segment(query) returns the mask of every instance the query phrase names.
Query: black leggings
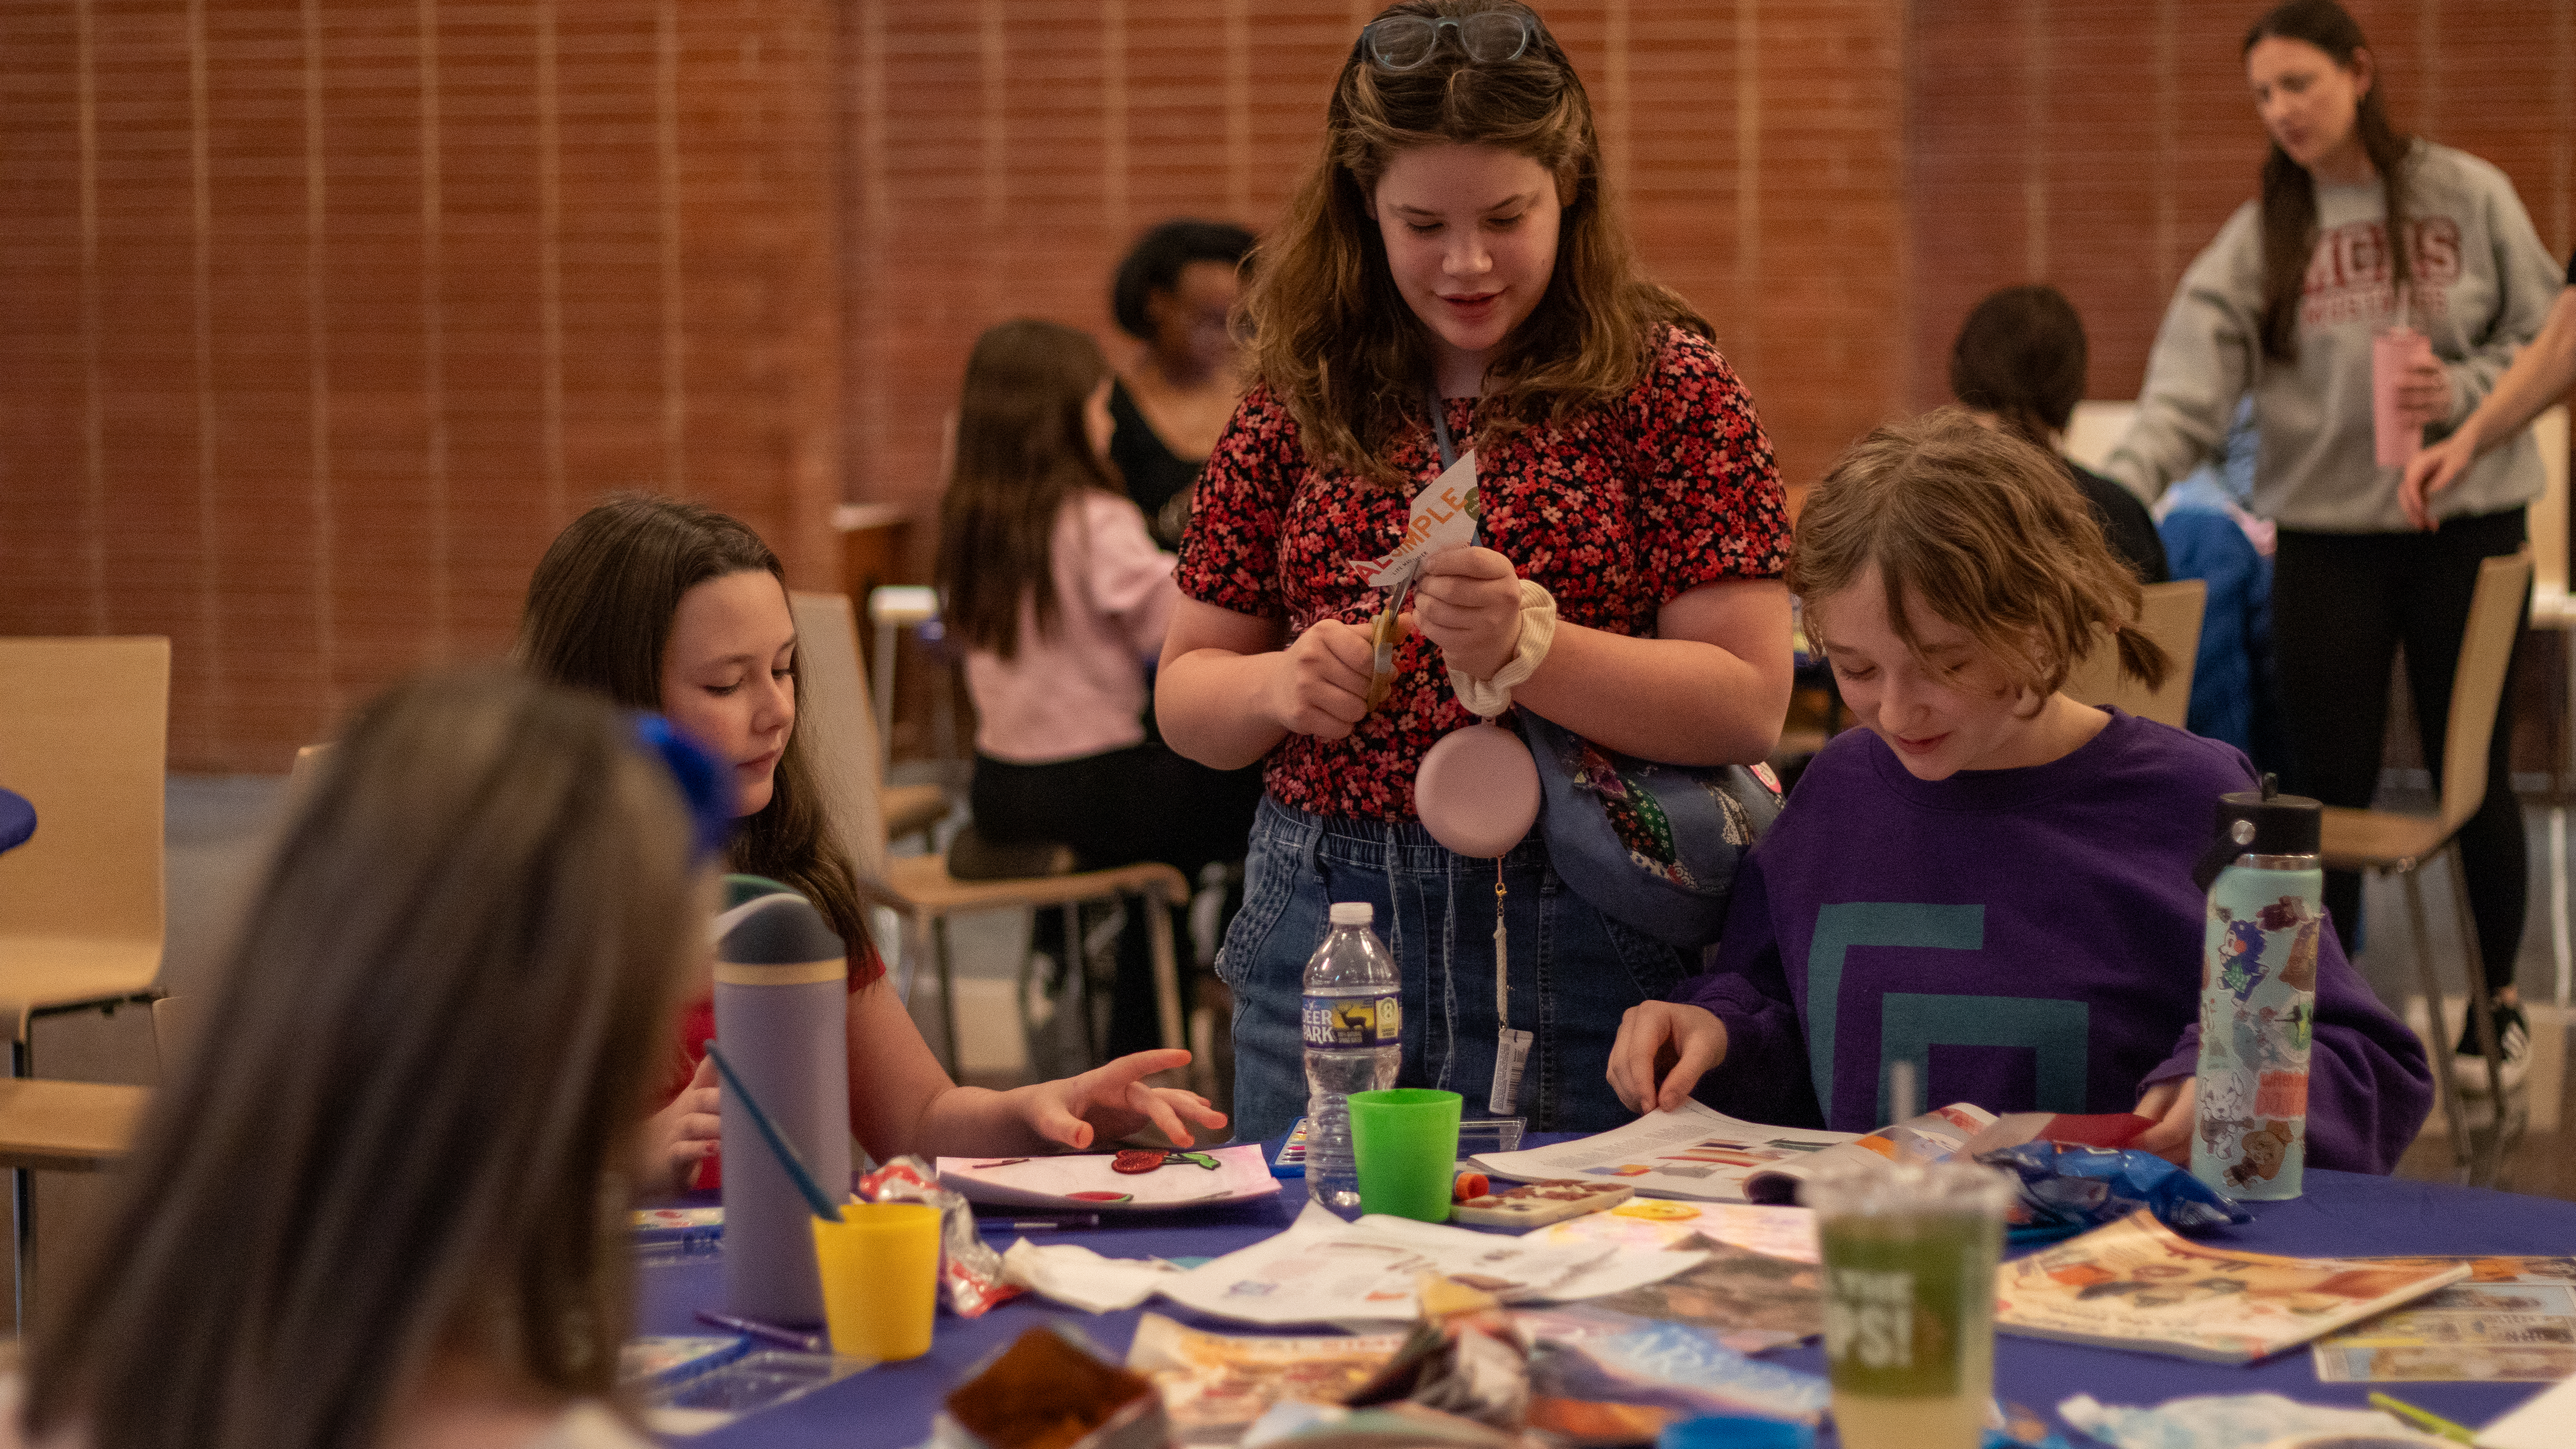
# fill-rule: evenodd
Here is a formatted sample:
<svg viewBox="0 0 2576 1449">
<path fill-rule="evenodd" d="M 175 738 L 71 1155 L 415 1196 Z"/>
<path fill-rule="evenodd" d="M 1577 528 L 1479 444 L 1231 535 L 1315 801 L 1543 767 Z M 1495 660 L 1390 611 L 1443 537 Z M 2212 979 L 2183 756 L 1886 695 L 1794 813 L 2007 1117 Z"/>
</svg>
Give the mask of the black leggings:
<svg viewBox="0 0 2576 1449">
<path fill-rule="evenodd" d="M 1085 870 L 1152 860 L 1171 864 L 1192 880 L 1210 862 L 1243 860 L 1262 787 L 1260 766 L 1221 772 L 1198 764 L 1151 740 L 1141 745 L 1061 762 L 1024 766 L 977 755 L 969 794 L 977 831 L 997 843 L 1038 839 L 1071 845 Z M 1134 914 L 1120 944 L 1118 979 L 1112 1002 L 1108 1047 L 1112 1056 L 1159 1045 L 1159 1028 L 1144 918 Z M 1176 904 L 1176 929 L 1187 931 Z"/>
<path fill-rule="evenodd" d="M 2517 552 L 2525 538 L 2525 512 L 2508 512 L 2446 521 L 2435 533 L 2328 534 L 2280 530 L 2271 607 L 2279 687 L 2293 751 L 2296 789 L 2330 806 L 2368 807 L 2380 777 L 2391 665 L 2397 645 L 2404 644 L 2409 688 L 2427 767 L 2440 782 L 2452 685 L 2480 564 L 2484 558 Z M 2458 836 L 2489 989 L 2512 984 L 2527 910 L 2527 848 L 2520 808 L 2511 786 L 2512 681 L 2509 674 L 2491 738 L 2485 799 Z M 2356 872 L 2328 872 L 2325 901 L 2348 950 L 2359 924 L 2361 882 Z"/>
</svg>

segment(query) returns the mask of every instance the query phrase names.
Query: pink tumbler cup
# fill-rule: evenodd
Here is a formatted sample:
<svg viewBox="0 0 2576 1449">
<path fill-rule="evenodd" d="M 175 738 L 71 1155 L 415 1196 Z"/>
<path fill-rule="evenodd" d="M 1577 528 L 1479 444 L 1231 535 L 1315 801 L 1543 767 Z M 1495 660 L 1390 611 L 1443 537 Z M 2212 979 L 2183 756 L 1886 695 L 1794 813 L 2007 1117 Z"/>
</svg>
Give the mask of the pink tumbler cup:
<svg viewBox="0 0 2576 1449">
<path fill-rule="evenodd" d="M 2424 420 L 2412 416 L 2400 405 L 2398 391 L 2403 380 L 2418 362 L 2432 360 L 2429 336 L 2401 324 L 2375 333 L 2372 342 L 2372 383 L 2376 465 L 2385 468 L 2401 468 L 2411 462 L 2420 448 Z"/>
</svg>

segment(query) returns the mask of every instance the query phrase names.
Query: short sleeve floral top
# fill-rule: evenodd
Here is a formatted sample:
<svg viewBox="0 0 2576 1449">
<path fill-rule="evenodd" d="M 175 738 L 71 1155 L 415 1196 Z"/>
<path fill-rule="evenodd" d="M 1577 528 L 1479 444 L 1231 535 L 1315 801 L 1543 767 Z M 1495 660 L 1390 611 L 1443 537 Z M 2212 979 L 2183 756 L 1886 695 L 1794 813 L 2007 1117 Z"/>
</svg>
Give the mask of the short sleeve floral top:
<svg viewBox="0 0 2576 1449">
<path fill-rule="evenodd" d="M 1789 536 L 1784 497 L 1770 447 L 1743 387 L 1713 346 L 1691 333 L 1668 328 L 1648 375 L 1624 397 L 1559 423 L 1538 423 L 1477 455 L 1486 542 L 1555 595 L 1561 619 L 1626 636 L 1652 636 L 1659 607 L 1692 588 L 1721 579 L 1774 577 L 1782 571 Z M 1327 617 L 1364 625 L 1385 601 L 1350 564 L 1384 555 L 1399 542 L 1412 494 L 1441 471 L 1436 443 L 1427 425 L 1395 440 L 1389 460 L 1409 478 L 1402 494 L 1347 473 L 1309 464 L 1287 406 L 1263 385 L 1247 395 L 1203 470 L 1176 577 L 1184 595 L 1242 614 L 1284 619 L 1291 634 Z M 1319 815 L 1387 820 L 1414 819 L 1413 780 L 1422 756 L 1437 739 L 1474 719 L 1455 699 L 1437 649 L 1417 634 L 1402 644 L 1389 698 L 1342 741 L 1290 734 L 1265 761 L 1265 788 L 1278 802 Z M 1473 399 L 1447 400 L 1449 426 L 1462 443 L 1472 427 Z"/>
</svg>

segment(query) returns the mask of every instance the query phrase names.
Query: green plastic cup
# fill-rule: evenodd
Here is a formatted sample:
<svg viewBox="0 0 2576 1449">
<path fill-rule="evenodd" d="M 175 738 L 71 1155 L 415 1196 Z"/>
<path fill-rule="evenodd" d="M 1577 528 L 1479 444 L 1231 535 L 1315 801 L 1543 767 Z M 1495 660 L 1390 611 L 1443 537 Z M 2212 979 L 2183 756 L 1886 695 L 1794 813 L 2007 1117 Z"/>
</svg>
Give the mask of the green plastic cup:
<svg viewBox="0 0 2576 1449">
<path fill-rule="evenodd" d="M 1401 1088 L 1351 1094 L 1348 1102 L 1362 1212 L 1390 1214 L 1429 1222 L 1443 1222 L 1449 1217 L 1463 1099 L 1460 1094 L 1444 1090 Z"/>
</svg>

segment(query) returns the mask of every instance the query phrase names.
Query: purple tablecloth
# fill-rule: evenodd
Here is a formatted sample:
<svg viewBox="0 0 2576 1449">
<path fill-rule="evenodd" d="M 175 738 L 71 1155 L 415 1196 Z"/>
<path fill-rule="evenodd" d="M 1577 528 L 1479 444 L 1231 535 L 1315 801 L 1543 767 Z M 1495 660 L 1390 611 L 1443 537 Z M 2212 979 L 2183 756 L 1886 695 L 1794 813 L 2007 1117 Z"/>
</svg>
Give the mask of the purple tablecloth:
<svg viewBox="0 0 2576 1449">
<path fill-rule="evenodd" d="M 32 804 L 24 797 L 0 787 L 0 853 L 26 842 L 36 828 L 37 818 Z"/>
<path fill-rule="evenodd" d="M 2309 1169 L 2306 1197 L 2285 1203 L 2249 1204 L 2256 1221 L 2206 1238 L 2252 1251 L 2318 1256 L 2544 1254 L 2576 1248 L 2576 1202 Z M 1124 1355 L 1142 1310 L 1093 1316 L 1023 1297 L 972 1321 L 941 1316 L 931 1353 L 911 1363 L 878 1366 L 814 1394 L 684 1443 L 723 1449 L 831 1446 L 835 1449 L 894 1449 L 921 1444 L 944 1394 L 984 1359 L 1028 1328 L 1050 1318 L 1070 1319 L 1105 1353 Z M 2320 1383 L 2304 1348 L 2252 1366 L 2222 1366 L 2169 1357 L 2066 1345 L 2001 1335 L 1996 1345 L 1996 1396 L 2040 1411 L 2055 1423 L 2054 1405 L 2079 1390 L 2110 1404 L 2149 1404 L 2184 1395 L 2273 1392 L 2310 1402 L 2363 1407 L 2371 1385 Z M 1279 1198 L 1257 1205 L 1159 1218 L 1147 1224 L 1062 1235 L 1107 1256 L 1214 1256 L 1284 1229 L 1303 1202 L 1303 1183 L 1291 1178 Z M 712 1333 L 691 1319 L 694 1308 L 720 1305 L 720 1267 L 713 1258 L 643 1270 L 638 1293 L 639 1333 Z M 2421 1383 L 2392 1386 L 2400 1397 L 2472 1427 L 2483 1425 L 2545 1387 L 2533 1384 Z M 1813 1345 L 1771 1356 L 1782 1362 L 1822 1373 L 1821 1350 Z M 1229 1327 L 1158 1301 L 1150 1310 L 1213 1329 Z M 2071 1443 L 2096 1442 L 2067 1430 Z"/>
</svg>

